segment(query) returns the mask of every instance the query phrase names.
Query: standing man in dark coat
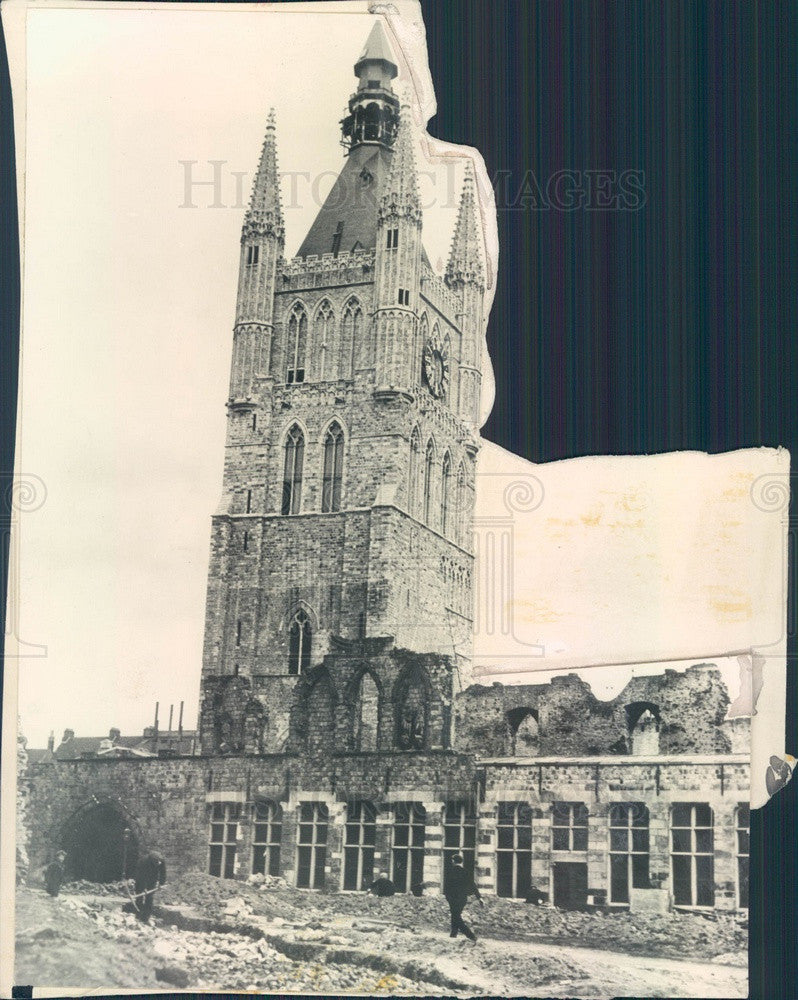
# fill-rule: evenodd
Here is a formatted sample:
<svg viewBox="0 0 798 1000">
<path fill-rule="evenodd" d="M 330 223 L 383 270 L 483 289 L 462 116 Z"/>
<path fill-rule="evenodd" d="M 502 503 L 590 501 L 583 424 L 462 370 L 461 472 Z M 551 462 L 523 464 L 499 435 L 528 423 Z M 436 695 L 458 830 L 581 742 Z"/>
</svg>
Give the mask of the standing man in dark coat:
<svg viewBox="0 0 798 1000">
<path fill-rule="evenodd" d="M 46 866 L 45 871 L 45 883 L 47 891 L 52 897 L 57 897 L 64 880 L 66 852 L 62 851 L 57 852 L 56 859 Z"/>
<path fill-rule="evenodd" d="M 462 854 L 455 854 L 452 859 L 452 866 L 448 874 L 445 890 L 445 895 L 450 908 L 451 918 L 451 930 L 450 937 L 456 938 L 458 931 L 462 931 L 472 942 L 476 942 L 476 936 L 462 918 L 462 912 L 466 905 L 470 895 L 474 895 L 484 907 L 484 902 L 472 877 L 464 871 Z"/>
<path fill-rule="evenodd" d="M 148 921 L 152 911 L 154 896 L 157 887 L 166 884 L 166 871 L 164 858 L 157 851 L 146 851 L 139 859 L 136 867 L 135 880 L 136 905 L 139 919 L 144 922 Z"/>
</svg>

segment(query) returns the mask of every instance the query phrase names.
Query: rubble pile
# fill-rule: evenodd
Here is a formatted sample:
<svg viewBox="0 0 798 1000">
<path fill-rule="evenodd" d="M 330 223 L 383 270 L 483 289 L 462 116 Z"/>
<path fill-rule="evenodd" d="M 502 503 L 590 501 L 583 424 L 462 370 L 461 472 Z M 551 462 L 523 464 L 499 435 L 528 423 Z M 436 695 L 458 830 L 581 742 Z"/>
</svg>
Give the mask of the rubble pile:
<svg viewBox="0 0 798 1000">
<path fill-rule="evenodd" d="M 189 987 L 228 991 L 290 992 L 294 993 L 315 992 L 331 994 L 345 992 L 364 992 L 370 994 L 408 993 L 422 996 L 441 992 L 433 983 L 342 962 L 296 961 L 283 954 L 265 940 L 235 933 L 187 931 L 161 925 L 157 919 L 145 924 L 109 901 L 97 898 L 96 886 L 92 885 L 90 898 L 66 895 L 59 904 L 69 911 L 92 921 L 103 938 L 122 946 L 133 946 L 160 983 L 183 989 Z M 349 938 L 301 926 L 292 932 L 292 938 L 334 945 L 350 945 Z M 253 911 L 240 896 L 227 899 L 227 916 L 248 917 Z M 29 933 L 31 940 L 58 939 L 59 929 L 48 924 L 45 929 Z"/>
<path fill-rule="evenodd" d="M 17 970 L 19 980 L 100 989 L 113 987 L 299 994 L 520 995 L 533 983 L 554 995 L 601 995 L 601 983 L 608 983 L 605 995 L 617 995 L 616 962 L 622 970 L 636 948 L 641 956 L 681 952 L 686 984 L 735 985 L 742 981 L 733 966 L 744 964 L 745 921 L 720 915 L 632 916 L 628 914 L 570 913 L 498 899 L 486 899 L 484 908 L 471 904 L 465 915 L 481 938 L 475 946 L 461 938 L 453 942 L 448 936 L 448 908 L 442 898 L 401 896 L 381 899 L 360 894 L 323 894 L 228 880 L 198 875 L 178 878 L 158 894 L 171 900 L 159 899 L 152 920 L 146 925 L 124 909 L 125 895 L 111 896 L 113 888 L 86 884 L 87 892 L 51 898 L 42 889 L 18 889 Z M 696 995 L 666 990 L 667 970 L 652 969 L 656 990 L 645 995 Z M 712 968 L 684 961 L 702 950 L 711 956 Z M 606 948 L 607 964 L 596 966 L 596 951 L 586 950 L 582 963 L 579 948 Z"/>
<path fill-rule="evenodd" d="M 623 951 L 630 954 L 650 955 L 656 954 L 664 957 L 710 959 L 723 953 L 736 952 L 746 955 L 748 944 L 747 918 L 715 911 L 707 915 L 677 911 L 669 914 L 633 914 L 627 911 L 578 912 L 521 904 L 490 898 L 479 915 L 483 933 L 511 940 L 541 936 L 577 945 Z"/>
<path fill-rule="evenodd" d="M 664 957 L 711 959 L 734 952 L 745 958 L 749 941 L 746 917 L 714 911 L 706 916 L 697 913 L 633 914 L 625 911 L 571 912 L 486 895 L 484 908 L 472 903 L 465 916 L 480 934 L 507 940 L 542 939 L 644 955 L 654 953 Z M 165 889 L 158 902 L 189 905 L 212 917 L 244 920 L 251 914 L 303 925 L 316 918 L 320 927 L 332 927 L 341 922 L 369 923 L 379 932 L 387 925 L 397 925 L 406 929 L 444 929 L 448 921 L 448 907 L 442 897 L 401 895 L 381 899 L 364 893 L 323 893 L 303 894 L 283 885 L 260 882 L 233 882 L 198 873 L 183 877 Z"/>
<path fill-rule="evenodd" d="M 86 894 L 100 896 L 112 896 L 127 895 L 134 892 L 134 880 L 122 880 L 106 883 L 97 883 L 82 879 L 66 882 L 61 888 L 61 892 L 65 894 L 76 895 Z"/>
<path fill-rule="evenodd" d="M 288 885 L 284 878 L 261 873 L 256 873 L 251 875 L 247 879 L 247 883 L 258 887 L 262 889 L 287 888 Z"/>
</svg>

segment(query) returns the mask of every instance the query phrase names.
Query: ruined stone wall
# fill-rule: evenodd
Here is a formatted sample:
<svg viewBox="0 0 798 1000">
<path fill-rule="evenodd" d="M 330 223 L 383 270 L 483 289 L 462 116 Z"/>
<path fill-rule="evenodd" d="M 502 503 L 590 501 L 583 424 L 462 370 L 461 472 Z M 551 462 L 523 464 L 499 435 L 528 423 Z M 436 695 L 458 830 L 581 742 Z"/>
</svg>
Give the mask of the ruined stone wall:
<svg viewBox="0 0 798 1000">
<path fill-rule="evenodd" d="M 656 716 L 660 754 L 697 753 L 729 753 L 732 747 L 730 729 L 744 730 L 749 723 L 741 722 L 730 728 L 724 721 L 730 700 L 719 672 L 704 665 L 694 665 L 684 672 L 666 670 L 664 674 L 633 678 L 616 698 L 603 703 L 593 695 L 588 683 L 575 675 L 556 677 L 547 685 L 475 685 L 462 692 L 457 703 L 458 749 L 496 756 L 512 756 L 514 752 L 514 730 L 525 711 L 534 715 L 539 725 L 539 745 L 536 751 L 543 756 L 573 756 L 614 753 L 627 754 L 632 751 L 631 732 L 646 709 Z M 735 735 L 735 747 L 742 746 L 742 736 Z"/>
</svg>

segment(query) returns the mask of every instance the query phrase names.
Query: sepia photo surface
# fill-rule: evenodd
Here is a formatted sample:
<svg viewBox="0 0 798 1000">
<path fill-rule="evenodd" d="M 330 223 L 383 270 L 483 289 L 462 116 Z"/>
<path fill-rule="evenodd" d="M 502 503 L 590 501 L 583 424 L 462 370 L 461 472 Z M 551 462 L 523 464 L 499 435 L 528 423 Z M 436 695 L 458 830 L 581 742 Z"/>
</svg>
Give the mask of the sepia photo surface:
<svg viewBox="0 0 798 1000">
<path fill-rule="evenodd" d="M 4 792 L 16 786 L 15 815 L 4 793 L 4 913 L 14 913 L 14 939 L 3 943 L 3 984 L 33 985 L 35 994 L 165 990 L 340 994 L 741 997 L 747 995 L 749 814 L 791 776 L 783 749 L 787 454 L 781 449 L 579 459 L 535 466 L 480 437 L 495 394 L 485 331 L 501 260 L 493 188 L 478 151 L 435 141 L 425 132 L 435 101 L 418 6 L 340 3 L 253 7 L 17 7 L 15 96 L 24 116 L 24 292 L 19 434 L 9 619 L 17 666 L 5 689 L 20 719 L 15 748 L 4 726 Z"/>
</svg>

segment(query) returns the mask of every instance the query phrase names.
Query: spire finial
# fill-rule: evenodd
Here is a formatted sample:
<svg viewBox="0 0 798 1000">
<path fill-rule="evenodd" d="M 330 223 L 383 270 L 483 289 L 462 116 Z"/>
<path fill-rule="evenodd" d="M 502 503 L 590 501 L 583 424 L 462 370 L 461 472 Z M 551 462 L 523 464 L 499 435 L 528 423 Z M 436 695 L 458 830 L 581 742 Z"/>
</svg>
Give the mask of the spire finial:
<svg viewBox="0 0 798 1000">
<path fill-rule="evenodd" d="M 398 212 L 402 214 L 414 214 L 420 221 L 421 215 L 420 200 L 412 139 L 410 111 L 409 106 L 403 105 L 401 110 L 396 139 L 394 145 L 390 171 L 381 202 L 380 211 L 383 217 Z"/>
<path fill-rule="evenodd" d="M 475 172 L 470 157 L 466 162 L 458 215 L 453 237 L 451 250 L 445 276 L 449 284 L 462 283 L 474 283 L 484 288 L 485 276 L 480 249 L 482 242 L 479 225 L 475 183 Z"/>
<path fill-rule="evenodd" d="M 284 226 L 279 185 L 276 144 L 276 110 L 272 107 L 269 112 L 261 154 L 249 204 L 244 221 L 243 233 L 247 238 L 272 233 L 282 241 L 284 237 Z"/>
</svg>

